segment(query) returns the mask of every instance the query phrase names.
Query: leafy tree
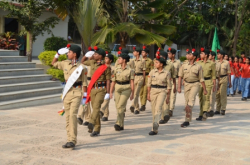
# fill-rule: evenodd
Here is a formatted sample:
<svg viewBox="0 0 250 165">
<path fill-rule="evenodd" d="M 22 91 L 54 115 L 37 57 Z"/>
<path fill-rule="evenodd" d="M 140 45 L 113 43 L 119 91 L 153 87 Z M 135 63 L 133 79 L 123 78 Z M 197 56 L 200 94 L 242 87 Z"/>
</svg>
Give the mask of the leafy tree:
<svg viewBox="0 0 250 165">
<path fill-rule="evenodd" d="M 29 41 L 30 49 L 27 51 L 28 61 L 32 61 L 32 49 L 33 43 L 38 35 L 43 35 L 46 31 L 49 35 L 51 32 L 51 28 L 52 28 L 59 22 L 59 18 L 55 17 L 50 17 L 46 19 L 43 21 L 39 21 L 39 17 L 41 16 L 43 12 L 47 10 L 52 11 L 51 7 L 52 7 L 50 3 L 46 3 L 46 1 L 34 0 L 26 0 L 21 3 L 21 6 L 16 6 L 11 3 L 2 1 L 0 1 L 0 8 L 2 8 L 5 10 L 9 11 L 9 13 L 6 17 L 13 17 L 17 19 L 20 24 L 24 27 L 25 31 L 25 32 L 22 33 L 28 33 L 29 37 Z"/>
</svg>

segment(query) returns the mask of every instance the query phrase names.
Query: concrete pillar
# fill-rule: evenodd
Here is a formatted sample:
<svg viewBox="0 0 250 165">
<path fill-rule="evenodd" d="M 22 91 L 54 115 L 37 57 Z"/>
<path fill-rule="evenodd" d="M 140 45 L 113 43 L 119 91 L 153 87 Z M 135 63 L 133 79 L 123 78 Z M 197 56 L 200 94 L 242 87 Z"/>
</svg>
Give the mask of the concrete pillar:
<svg viewBox="0 0 250 165">
<path fill-rule="evenodd" d="M 4 29 L 5 30 L 4 28 L 5 24 L 5 20 L 3 15 L 2 17 L 0 14 L 0 33 L 4 33 Z"/>
</svg>

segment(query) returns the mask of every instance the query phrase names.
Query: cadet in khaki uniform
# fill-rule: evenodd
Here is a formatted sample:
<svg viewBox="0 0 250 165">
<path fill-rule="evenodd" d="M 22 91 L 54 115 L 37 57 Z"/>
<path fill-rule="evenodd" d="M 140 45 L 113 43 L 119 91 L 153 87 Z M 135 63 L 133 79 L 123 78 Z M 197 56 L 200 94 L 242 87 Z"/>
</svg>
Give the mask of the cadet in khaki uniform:
<svg viewBox="0 0 250 165">
<path fill-rule="evenodd" d="M 216 67 L 216 80 L 215 87 L 213 87 L 217 90 L 215 91 L 214 92 L 212 87 L 211 91 L 210 102 L 210 106 L 209 110 L 210 110 L 208 114 L 208 117 L 213 117 L 214 115 L 214 109 L 215 103 L 216 93 L 219 88 L 218 87 L 218 83 L 220 80 L 219 72 L 220 70 L 220 65 L 216 60 L 215 62 L 216 53 L 212 51 L 211 51 L 209 56 L 209 60 L 215 63 Z"/>
<path fill-rule="evenodd" d="M 155 69 L 153 69 L 149 74 L 147 87 L 148 85 L 148 94 L 147 98 L 151 103 L 153 120 L 153 124 L 152 131 L 149 132 L 149 135 L 156 135 L 158 132 L 159 122 L 161 115 L 162 109 L 164 102 L 169 105 L 169 101 L 171 86 L 171 78 L 170 73 L 163 67 L 167 64 L 165 59 L 160 57 L 161 56 L 157 56 L 154 63 L 155 63 Z"/>
<path fill-rule="evenodd" d="M 169 104 L 166 104 L 166 101 L 163 105 L 162 111 L 163 109 L 161 116 L 161 121 L 160 119 L 159 124 L 164 124 L 168 122 L 170 118 L 169 113 Z M 176 87 L 175 84 L 176 86 L 176 81 L 175 77 L 176 75 L 175 71 L 174 66 L 173 64 L 169 62 L 168 64 L 166 61 L 166 66 L 163 68 L 166 70 L 170 73 L 171 80 L 173 81 L 174 87 Z M 168 54 L 168 53 L 162 50 L 160 50 L 160 57 L 166 60 L 167 60 Z M 171 86 L 172 88 L 172 85 Z"/>
<path fill-rule="evenodd" d="M 207 93 L 205 96 L 203 93 L 203 88 L 201 87 L 199 91 L 199 97 L 200 109 L 200 113 L 198 118 L 195 119 L 198 121 L 204 121 L 207 119 L 207 115 L 210 107 L 210 98 L 212 87 L 214 92 L 215 92 L 216 88 L 216 72 L 215 63 L 209 60 L 208 59 L 209 53 L 210 53 L 208 49 L 201 48 L 201 51 L 200 56 L 201 60 L 198 62 L 196 62 L 202 66 L 204 80 L 207 92 Z"/>
<path fill-rule="evenodd" d="M 149 58 L 147 57 L 149 52 L 149 49 L 146 48 L 146 46 L 143 46 L 142 54 L 142 58 L 145 60 L 146 64 L 145 82 L 143 87 L 141 89 L 140 94 L 140 98 L 141 106 L 140 111 L 145 111 L 147 99 L 147 85 L 148 77 L 147 77 L 150 71 L 153 69 L 154 65 L 153 61 Z"/>
<path fill-rule="evenodd" d="M 90 136 L 94 137 L 99 135 L 101 127 L 100 118 L 99 111 L 100 113 L 101 106 L 104 101 L 104 99 L 109 99 L 110 81 L 111 75 L 111 71 L 110 67 L 107 67 L 106 69 L 97 80 L 94 84 L 93 89 L 92 87 L 90 95 L 91 97 L 91 103 L 93 111 L 92 110 L 91 118 L 88 125 L 89 131 L 92 134 Z M 88 61 L 86 56 L 82 57 L 82 62 L 86 65 L 91 67 L 91 77 L 92 77 L 91 81 L 93 81 L 94 77 L 93 76 L 97 69 L 103 65 L 105 65 L 104 61 L 102 60 L 106 57 L 106 52 L 102 49 L 96 46 L 94 47 L 95 53 Z"/>
<path fill-rule="evenodd" d="M 141 48 L 135 48 L 134 46 L 133 50 L 134 49 L 133 53 L 136 59 L 130 60 L 134 62 L 135 70 L 134 68 L 135 72 L 134 87 L 134 99 L 130 108 L 131 112 L 135 114 L 139 114 L 139 97 L 140 91 L 145 82 L 145 77 L 146 63 L 144 59 L 140 57 L 141 51 L 142 51 Z"/>
<path fill-rule="evenodd" d="M 217 103 L 215 115 L 216 114 L 226 115 L 225 114 L 227 103 L 227 85 L 229 81 L 229 88 L 231 88 L 231 73 L 230 66 L 228 61 L 224 60 L 223 59 L 225 55 L 225 52 L 222 50 L 220 50 L 217 55 L 218 60 L 217 62 L 220 66 L 220 71 L 218 76 L 220 76 L 219 86 L 219 90 L 217 91 L 216 98 L 216 103 Z"/>
<path fill-rule="evenodd" d="M 192 51 L 189 51 L 189 63 L 183 64 L 179 71 L 179 77 L 178 88 L 178 92 L 181 93 L 181 84 L 182 78 L 183 78 L 185 82 L 184 85 L 184 93 L 186 104 L 186 109 L 185 107 L 186 113 L 185 121 L 182 125 L 181 123 L 181 127 L 185 127 L 184 128 L 190 125 L 190 123 L 189 123 L 192 119 L 192 109 L 194 105 L 197 93 L 199 92 L 200 84 L 200 82 L 202 86 L 204 91 L 203 92 L 205 96 L 207 93 L 204 81 L 202 67 L 198 64 L 195 61 L 199 53 L 194 50 L 196 49 L 192 49 Z"/>
<path fill-rule="evenodd" d="M 108 121 L 109 113 L 109 107 L 110 99 L 105 99 L 107 100 L 104 100 L 103 105 L 102 103 L 100 114 L 103 122 L 104 121 Z M 111 64 L 114 60 L 114 56 L 106 51 L 105 64 L 110 67 L 111 71 L 111 75 L 113 75 L 114 70 L 112 69 Z"/>
<path fill-rule="evenodd" d="M 118 53 L 118 57 L 119 57 L 121 53 L 129 54 L 129 53 L 128 49 L 119 47 L 120 52 L 119 50 Z M 135 68 L 133 60 L 131 60 L 126 64 L 132 69 L 134 69 Z M 118 59 L 115 64 L 115 68 L 119 66 L 117 65 L 121 65 L 118 63 Z"/>
<path fill-rule="evenodd" d="M 169 60 L 166 62 L 169 63 L 173 64 L 174 68 L 175 78 L 178 78 L 178 73 L 181 66 L 181 65 L 180 61 L 175 59 L 176 50 L 174 48 L 170 48 L 168 51 L 168 56 Z M 177 93 L 176 88 L 178 85 L 178 81 L 176 81 L 176 85 L 175 86 L 174 81 L 170 83 L 172 83 L 172 88 L 170 96 L 169 111 L 169 116 L 172 117 L 174 108 L 175 108 L 176 97 Z"/>
<path fill-rule="evenodd" d="M 83 66 L 83 69 L 81 73 L 77 72 L 73 72 L 81 65 L 82 65 L 78 60 L 81 54 L 81 49 L 79 46 L 75 45 L 70 45 L 68 55 L 67 53 L 68 58 L 69 59 L 64 61 L 58 62 L 58 60 L 59 54 L 56 54 L 55 57 L 52 62 L 52 65 L 56 68 L 63 70 L 64 74 L 64 77 L 66 81 L 72 81 L 72 79 L 68 80 L 72 74 L 79 76 L 78 78 L 71 87 L 68 91 L 63 100 L 65 115 L 66 121 L 67 139 L 67 143 L 61 147 L 66 148 L 74 148 L 76 143 L 77 143 L 77 115 L 80 104 L 82 99 L 83 93 L 84 92 L 86 92 L 87 88 L 87 70 L 85 66 Z M 80 76 L 76 74 L 81 74 Z"/>
<path fill-rule="evenodd" d="M 124 119 L 127 101 L 130 96 L 130 100 L 132 100 L 134 96 L 134 70 L 130 68 L 127 64 L 129 61 L 130 57 L 127 53 L 123 53 L 119 56 L 118 61 L 119 65 L 120 64 L 117 68 L 115 68 L 114 72 L 112 75 L 112 81 L 110 93 L 110 97 L 112 100 L 114 88 L 115 88 L 115 103 L 117 111 L 117 118 L 116 123 L 114 126 L 115 130 L 118 131 L 124 130 Z"/>
</svg>

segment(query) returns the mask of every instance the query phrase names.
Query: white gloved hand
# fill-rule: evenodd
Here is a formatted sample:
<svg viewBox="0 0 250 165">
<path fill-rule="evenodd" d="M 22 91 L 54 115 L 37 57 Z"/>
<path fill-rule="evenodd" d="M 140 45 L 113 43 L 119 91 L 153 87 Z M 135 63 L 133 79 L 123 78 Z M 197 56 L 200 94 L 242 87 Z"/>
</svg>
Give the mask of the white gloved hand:
<svg viewBox="0 0 250 165">
<path fill-rule="evenodd" d="M 104 100 L 106 100 L 110 98 L 110 94 L 108 93 L 107 92 L 104 98 Z"/>
<path fill-rule="evenodd" d="M 58 50 L 58 54 L 61 54 L 59 55 L 65 54 L 69 52 L 69 49 L 65 48 L 62 48 Z"/>
<path fill-rule="evenodd" d="M 84 92 L 83 97 L 87 97 L 87 92 Z"/>
<path fill-rule="evenodd" d="M 57 53 L 56 53 L 54 57 L 57 59 L 58 59 L 60 55 Z"/>
<path fill-rule="evenodd" d="M 87 57 L 92 57 L 95 52 L 93 51 L 89 51 L 84 55 Z"/>
</svg>

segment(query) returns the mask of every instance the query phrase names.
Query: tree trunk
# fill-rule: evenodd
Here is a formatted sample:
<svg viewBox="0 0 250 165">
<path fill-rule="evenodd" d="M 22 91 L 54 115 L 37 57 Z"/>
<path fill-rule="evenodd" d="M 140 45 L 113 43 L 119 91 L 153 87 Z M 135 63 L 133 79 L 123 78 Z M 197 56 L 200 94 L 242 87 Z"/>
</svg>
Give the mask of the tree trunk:
<svg viewBox="0 0 250 165">
<path fill-rule="evenodd" d="M 238 24 L 238 28 L 237 26 L 234 37 L 233 50 L 233 54 L 232 52 L 233 56 L 236 56 L 237 40 L 238 42 L 239 32 L 240 30 L 242 25 L 242 21 Z"/>
<path fill-rule="evenodd" d="M 28 32 L 29 36 L 29 44 L 30 46 L 28 52 L 27 51 L 28 62 L 32 62 L 32 58 L 33 44 L 33 35 L 30 31 Z"/>
</svg>

